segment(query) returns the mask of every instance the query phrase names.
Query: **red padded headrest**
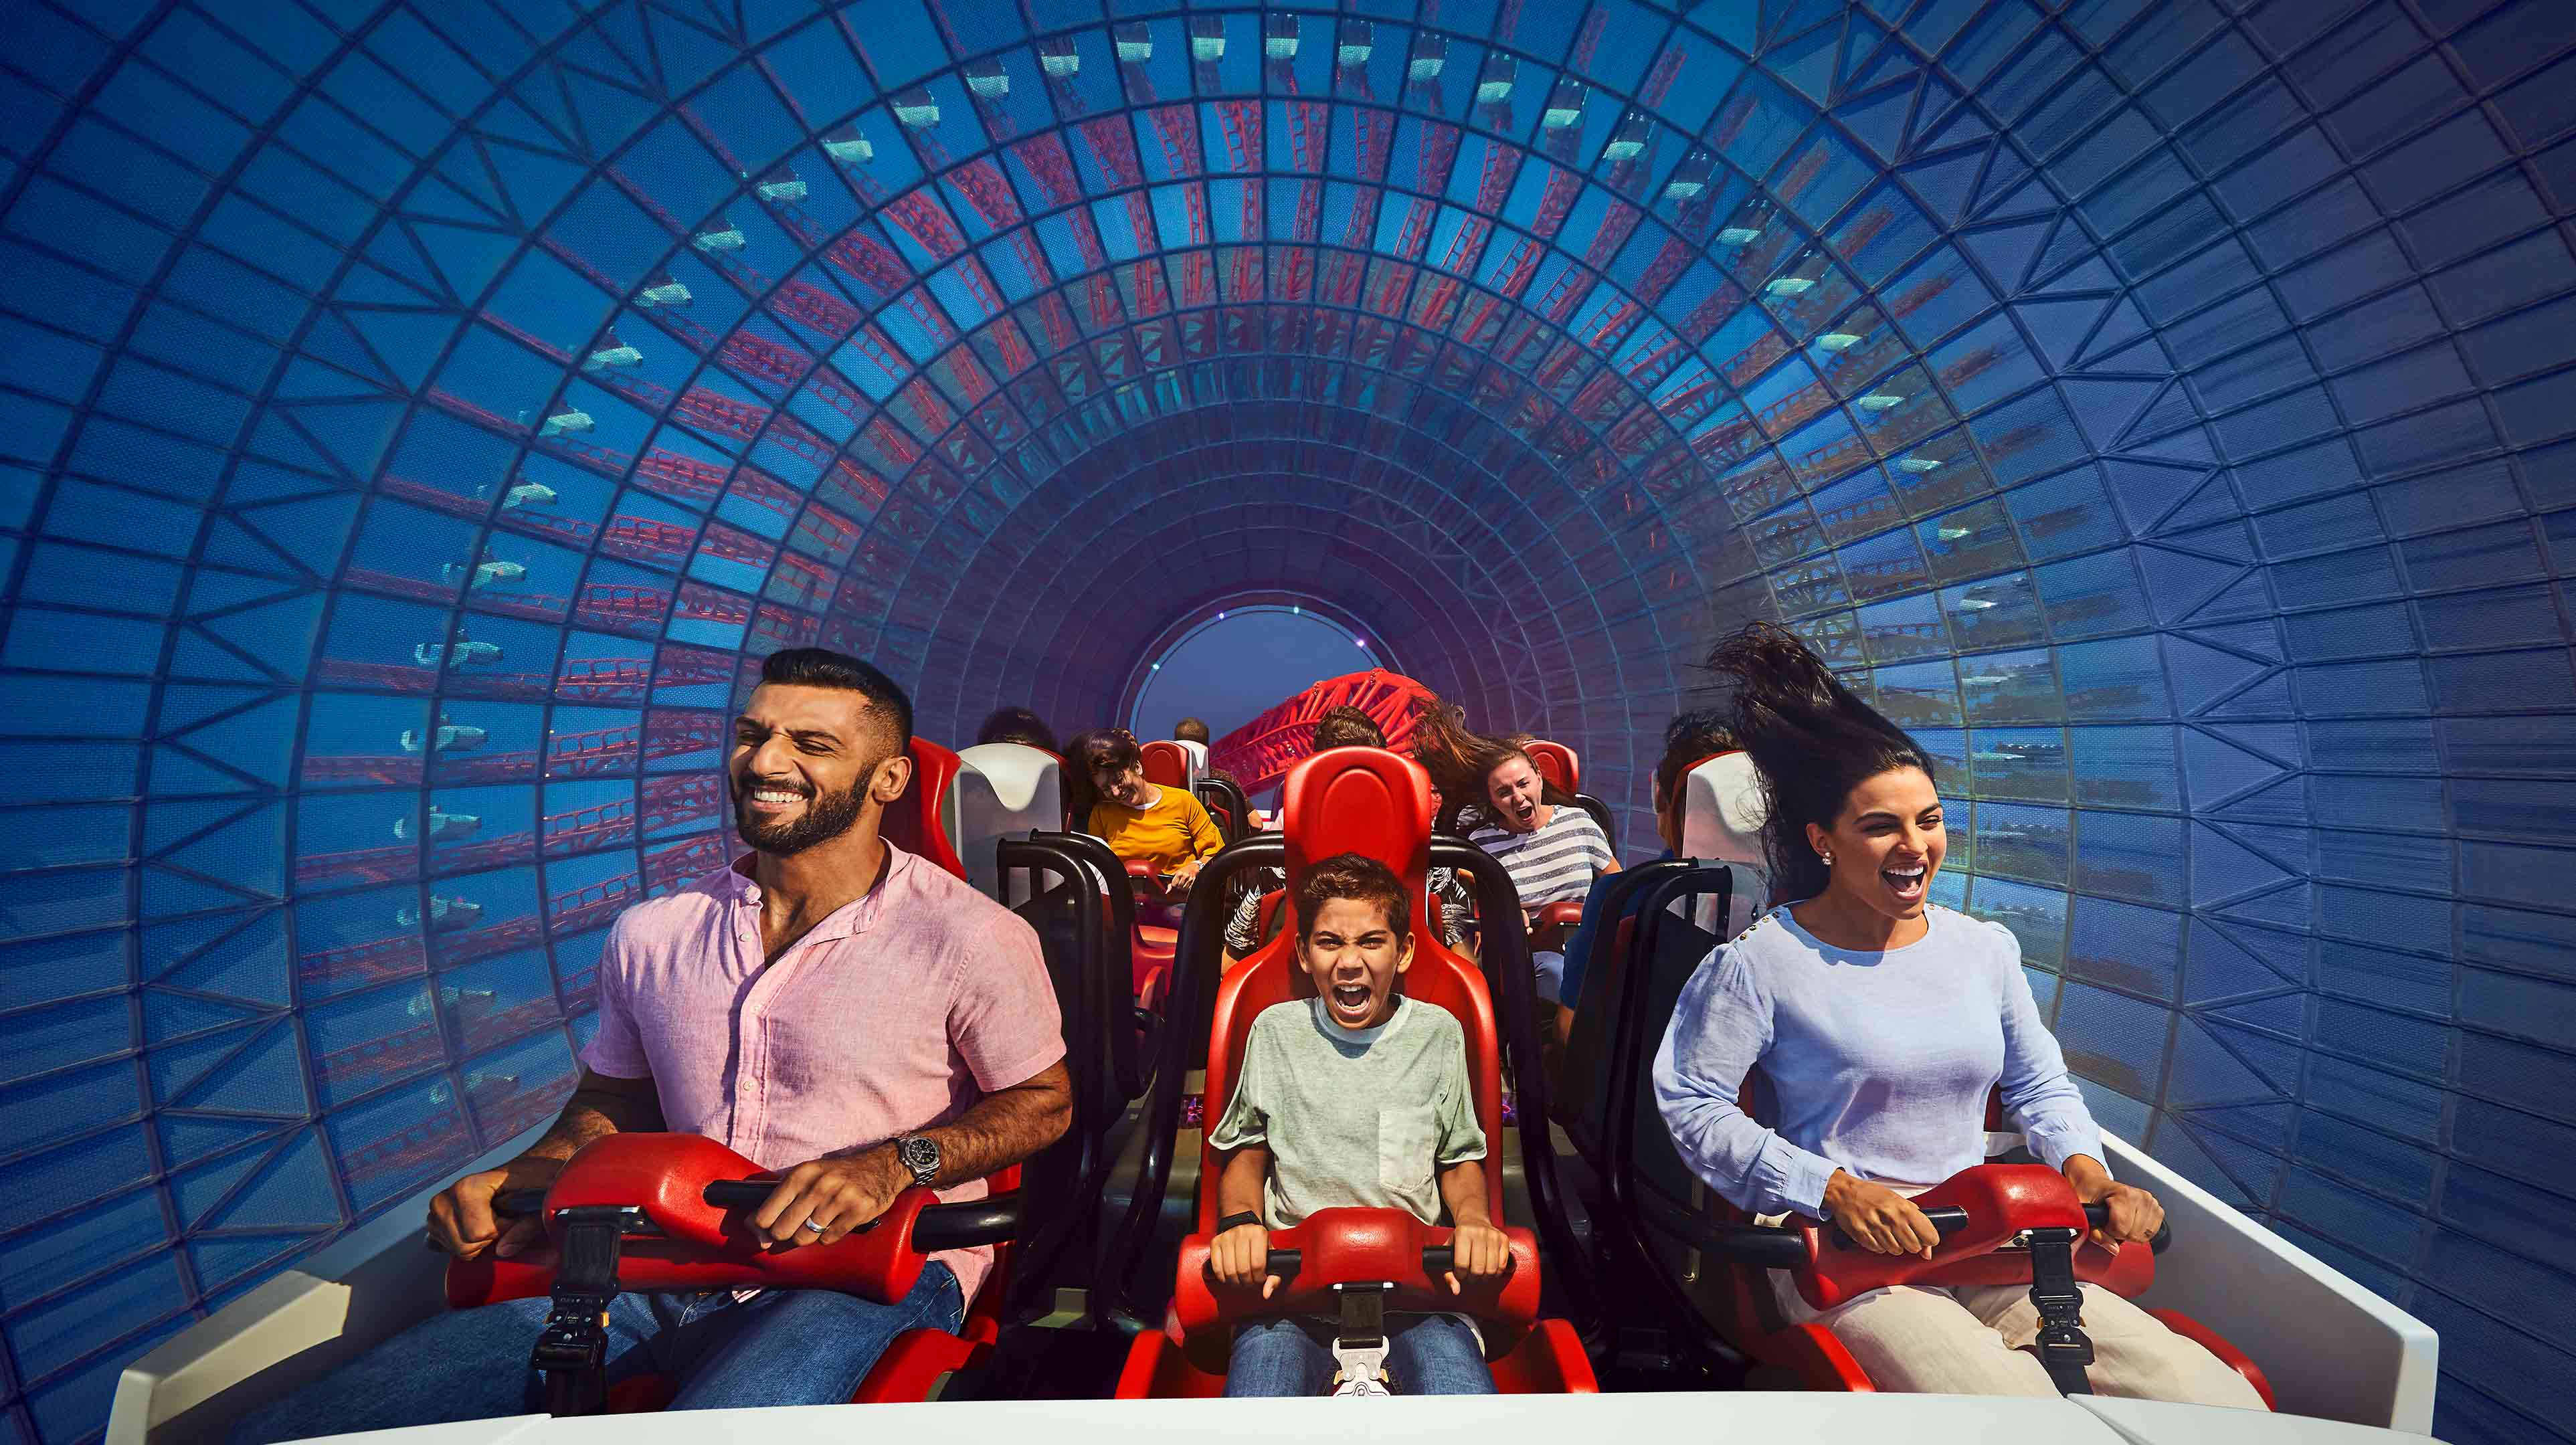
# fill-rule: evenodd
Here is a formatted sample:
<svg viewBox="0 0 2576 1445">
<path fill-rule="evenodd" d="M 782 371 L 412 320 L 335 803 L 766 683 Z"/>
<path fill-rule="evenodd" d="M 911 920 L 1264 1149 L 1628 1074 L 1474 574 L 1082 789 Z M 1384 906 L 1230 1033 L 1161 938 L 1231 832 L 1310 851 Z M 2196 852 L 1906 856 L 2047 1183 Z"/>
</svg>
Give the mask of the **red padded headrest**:
<svg viewBox="0 0 2576 1445">
<path fill-rule="evenodd" d="M 1388 863 L 1413 899 L 1415 959 L 1399 986 L 1405 997 L 1444 1008 L 1463 1026 L 1477 1120 L 1487 1137 L 1490 1156 L 1485 1176 L 1493 1218 L 1501 1218 L 1501 1149 L 1500 1052 L 1493 1005 L 1477 965 L 1446 949 L 1431 925 L 1426 881 L 1431 811 L 1429 776 L 1410 759 L 1381 749 L 1343 748 L 1312 756 L 1292 770 L 1284 786 L 1285 844 L 1291 895 L 1310 865 L 1352 850 Z M 1292 910 L 1280 933 L 1234 966 L 1218 984 L 1205 1079 L 1205 1118 L 1221 1118 L 1254 1019 L 1272 1003 L 1313 996 L 1313 987 L 1296 956 L 1297 921 Z M 1216 1219 L 1217 1155 L 1204 1145 L 1198 1230 L 1207 1233 Z"/>
<path fill-rule="evenodd" d="M 963 765 L 957 753 L 917 736 L 909 747 L 914 766 L 914 778 L 905 795 L 887 806 L 880 824 L 880 836 L 906 851 L 919 855 L 962 880 L 968 876 L 944 823 L 948 795 Z"/>
<path fill-rule="evenodd" d="M 1344 852 L 1358 852 L 1387 863 L 1405 884 L 1409 898 L 1426 899 L 1427 855 L 1432 814 L 1429 775 L 1412 760 L 1379 748 L 1338 748 L 1309 758 L 1291 771 L 1283 787 L 1285 845 L 1291 892 L 1311 864 Z"/>
<path fill-rule="evenodd" d="M 1535 768 L 1548 783 L 1569 794 L 1578 792 L 1580 777 L 1578 756 L 1569 746 L 1550 741 L 1534 741 L 1525 747 Z"/>
<path fill-rule="evenodd" d="M 1147 782 L 1159 787 L 1185 788 L 1189 786 L 1190 760 L 1187 751 L 1174 741 L 1162 740 L 1144 744 L 1141 750 L 1143 774 Z"/>
</svg>

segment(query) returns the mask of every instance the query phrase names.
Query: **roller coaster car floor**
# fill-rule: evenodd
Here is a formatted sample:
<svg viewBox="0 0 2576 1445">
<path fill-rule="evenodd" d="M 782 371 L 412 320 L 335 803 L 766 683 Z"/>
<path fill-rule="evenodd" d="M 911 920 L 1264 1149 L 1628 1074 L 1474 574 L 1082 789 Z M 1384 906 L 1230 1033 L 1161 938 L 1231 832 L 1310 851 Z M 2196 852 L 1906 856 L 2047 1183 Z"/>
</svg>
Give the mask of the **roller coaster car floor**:
<svg viewBox="0 0 2576 1445">
<path fill-rule="evenodd" d="M 1004 1330 L 993 1353 L 977 1368 L 951 1377 L 938 1395 L 944 1400 L 1081 1399 L 1108 1398 L 1129 1347 L 1126 1337 L 1115 1330 L 1030 1325 Z"/>
</svg>

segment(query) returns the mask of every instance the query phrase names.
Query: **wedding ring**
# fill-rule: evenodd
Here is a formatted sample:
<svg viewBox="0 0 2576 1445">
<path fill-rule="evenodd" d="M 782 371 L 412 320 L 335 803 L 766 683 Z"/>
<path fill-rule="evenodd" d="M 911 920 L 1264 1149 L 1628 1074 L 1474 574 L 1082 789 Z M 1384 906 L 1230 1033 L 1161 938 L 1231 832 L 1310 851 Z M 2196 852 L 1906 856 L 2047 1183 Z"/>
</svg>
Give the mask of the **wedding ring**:
<svg viewBox="0 0 2576 1445">
<path fill-rule="evenodd" d="M 810 1217 L 803 1222 L 803 1227 L 818 1233 L 826 1232 L 826 1227 Z"/>
</svg>

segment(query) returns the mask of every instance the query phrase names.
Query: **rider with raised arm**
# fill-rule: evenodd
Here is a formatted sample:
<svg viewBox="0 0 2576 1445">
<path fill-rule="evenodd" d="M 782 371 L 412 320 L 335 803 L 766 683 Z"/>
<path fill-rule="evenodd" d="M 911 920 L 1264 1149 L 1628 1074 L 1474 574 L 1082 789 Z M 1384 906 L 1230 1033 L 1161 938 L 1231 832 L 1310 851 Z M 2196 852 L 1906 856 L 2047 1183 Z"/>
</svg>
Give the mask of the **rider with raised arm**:
<svg viewBox="0 0 2576 1445">
<path fill-rule="evenodd" d="M 1395 982 L 1412 964 L 1416 946 L 1403 884 L 1384 863 L 1346 852 L 1309 867 L 1293 894 L 1299 963 L 1314 984 L 1315 998 L 1272 1004 L 1252 1024 L 1235 1093 L 1208 1141 L 1223 1157 L 1210 1265 L 1220 1283 L 1272 1293 L 1279 1281 L 1269 1270 L 1268 1230 L 1292 1228 L 1317 1210 L 1338 1207 L 1396 1208 L 1434 1224 L 1445 1206 L 1454 1220 L 1452 1293 L 1468 1278 L 1497 1278 L 1509 1265 L 1509 1243 L 1489 1217 L 1482 1162 L 1488 1147 L 1474 1114 L 1462 1026 L 1447 1010 L 1397 995 Z M 1234 1397 L 1320 1395 L 1332 1382 L 1335 1358 L 1321 1322 L 1285 1319 L 1243 1325 L 1234 1338 L 1225 1391 Z M 1475 1329 L 1462 1316 L 1400 1315 L 1388 1320 L 1386 1364 L 1397 1388 L 1412 1394 L 1487 1394 L 1495 1391 Z"/>
<path fill-rule="evenodd" d="M 2006 928 L 1927 904 L 1947 844 L 1932 760 L 1918 744 L 1851 693 L 1791 634 L 1760 624 L 1720 643 L 1709 663 L 1736 683 L 1729 728 L 1764 778 L 1767 850 L 1779 906 L 1706 959 L 1684 988 L 1653 1066 L 1655 1096 L 1679 1155 L 1717 1192 L 1758 1217 L 1796 1214 L 1831 1220 L 1871 1252 L 1929 1256 L 1941 1237 L 1911 1195 L 1984 1161 L 1986 1099 L 1998 1086 L 2008 1119 L 2040 1161 L 2062 1172 L 2084 1202 L 2107 1205 L 2107 1224 L 2091 1238 L 2104 1247 L 2152 1238 L 2164 1215 L 2154 1196 L 2110 1178 L 2097 1129 L 2036 1007 L 2015 938 Z M 1819 1314 L 1775 1271 L 1775 1294 L 1792 1324 L 1822 1319 L 1882 1390 L 2055 1397 L 2057 1388 L 2030 1346 L 2039 1317 L 2025 1285 L 1877 1288 Z M 2262 1409 L 2253 1386 L 2211 1354 L 2111 1291 L 2082 1286 L 2082 1324 L 2096 1352 L 2088 1377 L 2099 1394 Z M 1739 1092 L 1758 1065 L 1777 1109 L 1777 1128 L 1764 1128 L 1740 1108 Z"/>
<path fill-rule="evenodd" d="M 883 673 L 852 657 L 807 647 L 773 654 L 736 720 L 728 767 L 739 833 L 752 850 L 727 869 L 624 912 L 612 926 L 598 970 L 598 1024 L 576 1089 L 554 1127 L 517 1159 L 459 1180 L 430 1204 L 428 1239 L 461 1258 L 515 1254 L 543 1238 L 536 1218 L 496 1219 L 497 1192 L 546 1187 L 582 1145 L 612 1132 L 669 1130 L 709 1136 L 784 1176 L 751 1219 L 772 1250 L 835 1242 L 879 1216 L 906 1186 L 927 1185 L 949 1200 L 983 1197 L 985 1175 L 1028 1158 L 1064 1132 L 1071 1098 L 1055 994 L 1030 925 L 945 872 L 880 837 L 880 820 L 912 783 L 910 701 Z M 934 1255 L 907 1297 L 887 1305 L 819 1289 L 616 1295 L 607 1312 L 609 1381 L 650 1372 L 676 1379 L 675 1409 L 846 1403 L 890 1340 L 908 1328 L 956 1329 L 992 1254 L 980 1248 Z M 253 1442 L 528 1413 L 545 1407 L 529 1350 L 552 1305 L 543 1296 L 439 1314 L 243 1421 L 235 1440 Z"/>
</svg>

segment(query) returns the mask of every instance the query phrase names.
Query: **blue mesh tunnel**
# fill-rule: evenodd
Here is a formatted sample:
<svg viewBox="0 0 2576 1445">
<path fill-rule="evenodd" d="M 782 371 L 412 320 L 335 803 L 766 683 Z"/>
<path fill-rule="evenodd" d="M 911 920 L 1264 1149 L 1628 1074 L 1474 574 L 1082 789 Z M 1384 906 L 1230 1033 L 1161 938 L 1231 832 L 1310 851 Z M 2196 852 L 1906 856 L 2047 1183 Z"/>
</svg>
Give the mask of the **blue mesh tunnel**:
<svg viewBox="0 0 2576 1445">
<path fill-rule="evenodd" d="M 0 1441 L 94 1439 L 123 1363 L 553 1112 L 570 1086 L 604 927 L 621 907 L 720 864 L 729 838 L 715 766 L 733 686 L 770 650 L 813 641 L 871 657 L 914 691 L 925 736 L 956 744 L 997 704 L 1105 721 L 1156 639 L 1226 594 L 1317 597 L 1477 717 L 1572 743 L 1630 839 L 1651 837 L 1644 776 L 1711 636 L 1752 617 L 1786 622 L 1944 758 L 1958 843 L 1940 898 L 2014 929 L 2103 1122 L 2442 1332 L 2441 1431 L 2457 1441 L 2576 1439 L 2576 915 L 2565 886 L 2576 797 L 2576 262 L 2576 10 L 2554 0 L 1707 0 L 1354 0 L 1186 10 L 1159 0 L 553 0 L 20 0 L 0 62 L 1 960 L 8 1046 L 0 1066 Z"/>
</svg>

